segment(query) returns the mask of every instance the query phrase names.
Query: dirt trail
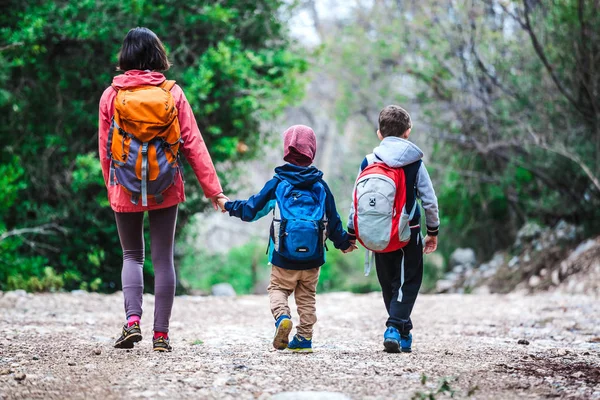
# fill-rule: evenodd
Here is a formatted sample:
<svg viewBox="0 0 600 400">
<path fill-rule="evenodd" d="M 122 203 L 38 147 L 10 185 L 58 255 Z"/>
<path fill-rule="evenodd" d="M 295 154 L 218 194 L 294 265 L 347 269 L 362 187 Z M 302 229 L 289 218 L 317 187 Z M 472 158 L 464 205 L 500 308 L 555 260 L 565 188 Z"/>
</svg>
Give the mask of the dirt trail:
<svg viewBox="0 0 600 400">
<path fill-rule="evenodd" d="M 266 296 L 245 296 L 236 298 L 180 297 L 176 299 L 171 329 L 175 352 L 168 354 L 157 354 L 150 351 L 153 296 L 145 296 L 146 315 L 142 319 L 145 340 L 131 351 L 112 349 L 112 343 L 121 325 L 122 299 L 120 295 L 85 294 L 19 295 L 5 293 L 0 299 L 0 399 L 59 398 L 205 398 L 266 399 L 283 391 L 319 391 L 340 392 L 353 399 L 410 399 L 418 392 L 434 391 L 442 377 L 453 377 L 449 384 L 458 399 L 468 397 L 479 399 L 564 398 L 600 399 L 600 302 L 597 298 L 552 294 L 494 296 L 490 295 L 441 295 L 421 296 L 414 311 L 415 337 L 412 354 L 385 354 L 381 346 L 385 317 L 380 294 L 357 295 L 346 293 L 325 294 L 318 297 L 318 322 L 315 333 L 315 353 L 311 355 L 272 351 L 270 345 L 273 329 Z M 519 338 L 529 340 L 529 345 L 518 345 Z M 421 375 L 427 376 L 427 383 L 422 386 Z"/>
</svg>

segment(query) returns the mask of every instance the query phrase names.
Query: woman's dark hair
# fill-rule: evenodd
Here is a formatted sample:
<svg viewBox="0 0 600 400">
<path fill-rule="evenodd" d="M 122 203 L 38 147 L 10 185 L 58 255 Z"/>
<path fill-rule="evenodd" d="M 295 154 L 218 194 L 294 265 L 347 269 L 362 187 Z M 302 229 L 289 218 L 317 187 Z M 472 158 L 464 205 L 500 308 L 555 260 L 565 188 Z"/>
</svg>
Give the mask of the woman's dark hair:
<svg viewBox="0 0 600 400">
<path fill-rule="evenodd" d="M 122 71 L 126 71 L 134 69 L 142 70 L 165 71 L 169 69 L 171 65 L 168 60 L 164 46 L 156 34 L 149 29 L 142 27 L 137 27 L 129 31 L 125 37 L 119 54 L 118 69 Z"/>
</svg>

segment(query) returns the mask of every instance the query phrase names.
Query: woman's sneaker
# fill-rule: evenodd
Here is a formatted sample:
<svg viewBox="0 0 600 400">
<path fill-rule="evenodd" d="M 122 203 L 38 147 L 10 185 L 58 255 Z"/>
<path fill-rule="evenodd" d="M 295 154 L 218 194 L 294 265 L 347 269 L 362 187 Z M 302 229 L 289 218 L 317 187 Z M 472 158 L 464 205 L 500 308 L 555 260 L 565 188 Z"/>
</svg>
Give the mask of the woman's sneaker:
<svg viewBox="0 0 600 400">
<path fill-rule="evenodd" d="M 302 352 L 311 353 L 313 352 L 312 347 L 312 338 L 306 338 L 298 334 L 296 334 L 293 339 L 288 345 L 288 350 L 296 352 Z"/>
<path fill-rule="evenodd" d="M 289 316 L 283 315 L 276 320 L 275 325 L 276 329 L 275 334 L 273 341 L 273 347 L 278 350 L 284 350 L 287 348 L 289 340 L 289 335 L 292 329 L 293 324 Z"/>
<path fill-rule="evenodd" d="M 139 323 L 136 322 L 129 326 L 126 323 L 123 327 L 121 336 L 116 340 L 114 347 L 116 348 L 129 349 L 133 348 L 135 343 L 141 341 L 142 339 L 141 329 L 140 328 Z"/>
<path fill-rule="evenodd" d="M 169 339 L 162 336 L 157 337 L 159 338 L 153 339 L 153 349 L 154 351 L 165 352 L 171 352 L 172 348 L 169 343 Z"/>
</svg>

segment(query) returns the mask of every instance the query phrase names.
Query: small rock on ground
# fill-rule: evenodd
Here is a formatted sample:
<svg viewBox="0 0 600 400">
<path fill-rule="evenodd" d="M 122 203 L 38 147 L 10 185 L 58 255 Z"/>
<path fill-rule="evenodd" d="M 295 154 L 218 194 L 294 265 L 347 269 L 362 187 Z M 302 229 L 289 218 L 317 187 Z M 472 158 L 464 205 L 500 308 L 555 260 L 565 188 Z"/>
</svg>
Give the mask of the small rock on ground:
<svg viewBox="0 0 600 400">
<path fill-rule="evenodd" d="M 17 373 L 14 375 L 14 379 L 17 381 L 22 381 L 26 379 L 26 374 L 22 373 Z"/>
</svg>

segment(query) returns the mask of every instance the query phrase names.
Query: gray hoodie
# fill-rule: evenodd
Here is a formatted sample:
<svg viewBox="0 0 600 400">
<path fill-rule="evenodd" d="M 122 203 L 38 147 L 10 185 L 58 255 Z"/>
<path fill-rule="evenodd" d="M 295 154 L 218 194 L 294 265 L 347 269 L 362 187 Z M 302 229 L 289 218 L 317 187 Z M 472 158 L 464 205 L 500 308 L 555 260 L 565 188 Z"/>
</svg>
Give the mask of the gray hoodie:
<svg viewBox="0 0 600 400">
<path fill-rule="evenodd" d="M 371 164 L 379 159 L 389 166 L 395 168 L 403 167 L 422 159 L 423 153 L 415 144 L 407 140 L 396 137 L 386 137 L 381 142 L 379 146 L 374 149 L 372 154 L 367 155 L 360 168 L 359 173 L 368 165 Z M 424 163 L 422 163 L 418 171 L 416 181 L 417 197 L 420 199 L 426 215 L 426 224 L 429 233 L 436 236 L 439 228 L 438 201 L 432 183 Z M 354 230 L 354 206 L 352 203 L 352 208 L 349 217 L 348 228 Z"/>
</svg>

